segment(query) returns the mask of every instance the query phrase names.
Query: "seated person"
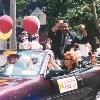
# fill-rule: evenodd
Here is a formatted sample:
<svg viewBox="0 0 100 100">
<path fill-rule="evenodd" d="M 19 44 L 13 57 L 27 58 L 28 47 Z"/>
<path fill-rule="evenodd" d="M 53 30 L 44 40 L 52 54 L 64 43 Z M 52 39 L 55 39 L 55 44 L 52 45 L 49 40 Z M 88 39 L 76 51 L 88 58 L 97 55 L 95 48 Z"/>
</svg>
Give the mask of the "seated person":
<svg viewBox="0 0 100 100">
<path fill-rule="evenodd" d="M 68 52 L 64 53 L 64 66 L 63 64 L 62 69 L 67 70 L 68 74 L 69 73 L 75 69 L 78 68 L 78 63 L 80 60 L 80 56 L 79 56 L 73 51 L 66 51 Z"/>
<path fill-rule="evenodd" d="M 47 73 L 46 77 L 47 79 L 53 77 L 61 76 L 66 75 L 70 73 L 75 70 L 80 69 L 82 67 L 83 68 L 88 66 L 85 66 L 89 63 L 83 61 L 80 56 L 81 55 L 78 55 L 75 51 L 71 50 L 72 51 L 68 51 L 64 53 L 64 60 L 62 66 L 59 67 L 51 57 L 49 60 L 49 64 L 48 65 L 50 66 L 48 66 L 50 70 L 48 72 L 50 73 Z M 88 68 L 90 68 L 89 65 Z"/>
<path fill-rule="evenodd" d="M 51 55 L 48 62 L 48 69 L 51 69 L 49 70 L 54 69 L 64 69 L 68 71 L 69 72 L 73 69 L 77 67 L 78 69 L 78 66 L 79 68 L 78 63 L 82 60 L 80 56 L 78 55 L 77 54 L 75 51 L 67 51 L 64 55 L 64 60 L 62 65 L 60 66 L 57 64 L 52 54 Z"/>
<path fill-rule="evenodd" d="M 28 70 L 30 75 L 32 71 L 33 74 L 33 70 L 34 66 L 32 61 L 31 58 L 26 55 L 21 56 L 17 54 L 10 54 L 7 58 L 7 63 L 5 67 L 6 67 L 5 71 L 6 69 L 5 74 L 8 75 L 17 75 L 26 74 L 24 73 L 29 74 L 24 71 Z"/>
</svg>

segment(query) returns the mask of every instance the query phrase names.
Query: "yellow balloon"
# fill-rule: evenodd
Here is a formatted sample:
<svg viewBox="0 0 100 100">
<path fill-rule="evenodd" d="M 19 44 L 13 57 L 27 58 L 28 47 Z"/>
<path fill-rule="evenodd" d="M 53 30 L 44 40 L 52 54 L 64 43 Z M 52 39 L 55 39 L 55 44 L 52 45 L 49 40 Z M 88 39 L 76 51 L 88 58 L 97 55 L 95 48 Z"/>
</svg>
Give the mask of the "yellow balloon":
<svg viewBox="0 0 100 100">
<path fill-rule="evenodd" d="M 0 40 L 5 40 L 11 37 L 12 32 L 12 28 L 8 33 L 4 33 L 0 32 Z"/>
</svg>

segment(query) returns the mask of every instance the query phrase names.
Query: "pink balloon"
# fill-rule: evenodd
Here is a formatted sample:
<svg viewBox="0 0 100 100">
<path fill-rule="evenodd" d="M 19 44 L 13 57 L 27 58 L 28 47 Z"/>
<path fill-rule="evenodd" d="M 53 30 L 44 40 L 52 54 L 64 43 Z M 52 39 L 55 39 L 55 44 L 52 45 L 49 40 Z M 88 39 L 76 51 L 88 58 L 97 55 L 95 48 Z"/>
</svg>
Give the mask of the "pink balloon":
<svg viewBox="0 0 100 100">
<path fill-rule="evenodd" d="M 12 29 L 13 25 L 13 21 L 10 16 L 4 15 L 0 17 L 0 31 L 3 33 L 7 33 Z"/>
<path fill-rule="evenodd" d="M 40 27 L 40 23 L 39 19 L 35 16 L 28 16 L 24 17 L 24 18 L 22 22 L 23 27 L 25 31 L 26 31 L 30 34 L 34 34 L 38 31 Z"/>
</svg>

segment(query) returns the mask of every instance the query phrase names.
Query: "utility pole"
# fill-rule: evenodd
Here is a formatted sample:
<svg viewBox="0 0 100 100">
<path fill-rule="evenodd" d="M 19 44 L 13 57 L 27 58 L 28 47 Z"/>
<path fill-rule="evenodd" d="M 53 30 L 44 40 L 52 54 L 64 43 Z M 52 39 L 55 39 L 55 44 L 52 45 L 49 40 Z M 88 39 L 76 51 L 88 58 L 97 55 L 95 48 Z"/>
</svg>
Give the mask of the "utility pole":
<svg viewBox="0 0 100 100">
<path fill-rule="evenodd" d="M 13 32 L 10 39 L 10 49 L 15 50 L 17 49 L 17 45 L 16 32 L 16 0 L 10 0 L 10 15 L 13 20 L 13 31 L 11 32 Z"/>
</svg>

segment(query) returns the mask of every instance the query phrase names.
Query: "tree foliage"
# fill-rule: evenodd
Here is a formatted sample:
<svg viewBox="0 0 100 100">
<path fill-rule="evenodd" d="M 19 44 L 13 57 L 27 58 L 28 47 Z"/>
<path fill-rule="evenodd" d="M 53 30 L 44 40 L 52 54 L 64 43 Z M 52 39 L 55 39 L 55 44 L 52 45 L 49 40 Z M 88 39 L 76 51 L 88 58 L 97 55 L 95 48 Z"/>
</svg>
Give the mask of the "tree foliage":
<svg viewBox="0 0 100 100">
<path fill-rule="evenodd" d="M 47 19 L 50 20 L 48 19 L 52 20 L 50 19 L 54 20 L 58 18 L 64 17 L 66 19 L 70 19 L 74 17 L 81 16 L 86 17 L 84 16 L 89 16 L 90 19 L 92 15 L 91 11 L 91 7 L 92 3 L 93 0 L 17 0 L 17 11 L 18 15 L 17 13 L 18 17 L 19 15 L 23 15 L 27 14 L 23 11 L 27 11 L 29 14 L 33 4 L 34 7 L 34 3 L 38 2 L 43 6 L 41 7 L 45 10 L 44 11 L 47 15 Z M 99 13 L 100 11 L 100 5 L 99 1 L 100 2 L 99 0 L 95 0 L 95 2 L 99 5 L 95 6 L 97 7 L 97 13 Z M 88 20 L 90 20 L 89 18 Z"/>
<path fill-rule="evenodd" d="M 42 6 L 41 5 L 41 10 L 43 10 L 43 11 L 47 16 L 47 25 L 50 26 L 54 25 L 55 21 L 56 20 L 62 18 L 69 21 L 71 25 L 72 26 L 79 25 L 77 24 L 83 23 L 87 25 L 90 30 L 90 33 L 96 31 L 94 30 L 98 31 L 98 28 L 100 16 L 100 0 L 17 0 L 17 14 L 18 18 L 20 16 L 24 16 L 30 14 L 32 12 L 33 6 L 37 5 L 38 6 L 39 4 L 39 8 L 41 4 Z M 93 3 L 95 3 L 95 6 L 93 6 Z"/>
<path fill-rule="evenodd" d="M 17 7 L 16 11 L 17 9 L 16 13 L 17 11 L 17 17 L 22 17 L 26 15 L 30 14 L 30 13 L 29 9 L 26 8 L 35 2 L 37 1 L 35 0 L 17 0 L 17 6 L 15 7 Z"/>
</svg>

